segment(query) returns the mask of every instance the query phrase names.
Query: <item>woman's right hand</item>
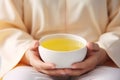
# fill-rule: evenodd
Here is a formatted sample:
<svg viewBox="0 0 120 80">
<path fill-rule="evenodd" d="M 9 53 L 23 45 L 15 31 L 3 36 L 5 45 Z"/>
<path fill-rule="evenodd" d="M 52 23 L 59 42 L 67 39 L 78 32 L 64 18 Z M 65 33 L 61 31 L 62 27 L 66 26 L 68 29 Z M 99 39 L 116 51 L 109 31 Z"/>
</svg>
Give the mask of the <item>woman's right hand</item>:
<svg viewBox="0 0 120 80">
<path fill-rule="evenodd" d="M 62 69 L 56 69 L 54 64 L 50 63 L 46 63 L 42 61 L 39 55 L 38 49 L 39 43 L 38 41 L 34 41 L 31 45 L 30 47 L 26 52 L 22 60 L 22 62 L 23 62 L 34 67 L 37 71 L 47 74 L 53 76 L 58 76 L 65 75 L 65 71 Z"/>
</svg>

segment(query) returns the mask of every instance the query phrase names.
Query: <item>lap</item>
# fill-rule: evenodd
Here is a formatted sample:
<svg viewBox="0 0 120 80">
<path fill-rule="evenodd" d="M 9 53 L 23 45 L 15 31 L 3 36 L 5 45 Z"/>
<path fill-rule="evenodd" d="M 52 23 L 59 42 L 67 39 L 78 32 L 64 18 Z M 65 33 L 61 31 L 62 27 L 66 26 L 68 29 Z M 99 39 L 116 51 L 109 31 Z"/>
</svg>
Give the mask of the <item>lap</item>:
<svg viewBox="0 0 120 80">
<path fill-rule="evenodd" d="M 65 77 L 52 77 L 45 74 L 39 72 L 34 69 L 34 68 L 26 66 L 19 66 L 21 67 L 16 67 L 16 68 L 10 71 L 4 76 L 3 80 L 120 80 L 120 75 L 119 77 L 120 71 L 120 69 L 118 68 L 109 67 L 103 66 L 98 67 L 95 69 L 85 74 L 78 77 L 71 77 L 71 79 L 68 77 L 63 76 Z"/>
<path fill-rule="evenodd" d="M 34 68 L 26 66 L 21 66 L 17 67 L 7 73 L 3 78 L 3 80 L 66 80 L 67 77 L 55 77 L 49 76 L 45 74 L 39 72 L 34 69 Z"/>
<path fill-rule="evenodd" d="M 120 75 L 119 75 L 120 73 L 120 69 L 118 68 L 109 67 L 105 66 L 101 66 L 99 67 L 98 67 L 95 69 L 85 74 L 78 77 L 73 77 L 72 80 L 120 80 Z"/>
</svg>

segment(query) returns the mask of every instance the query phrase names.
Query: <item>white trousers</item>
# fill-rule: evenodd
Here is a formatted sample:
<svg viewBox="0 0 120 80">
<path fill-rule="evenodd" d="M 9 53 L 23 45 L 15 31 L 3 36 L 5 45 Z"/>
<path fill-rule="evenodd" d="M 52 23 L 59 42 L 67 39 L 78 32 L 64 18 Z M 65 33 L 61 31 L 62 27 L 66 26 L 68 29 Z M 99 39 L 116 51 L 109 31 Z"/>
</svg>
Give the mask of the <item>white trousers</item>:
<svg viewBox="0 0 120 80">
<path fill-rule="evenodd" d="M 32 67 L 24 66 L 20 66 L 22 67 L 18 67 L 10 71 L 4 76 L 3 80 L 120 80 L 120 70 L 119 68 L 115 68 L 104 66 L 97 67 L 97 68 L 90 72 L 85 74 L 78 77 L 70 77 L 66 76 L 58 77 L 52 77 L 45 74 L 43 74 L 39 72 L 38 72 L 34 69 Z"/>
</svg>

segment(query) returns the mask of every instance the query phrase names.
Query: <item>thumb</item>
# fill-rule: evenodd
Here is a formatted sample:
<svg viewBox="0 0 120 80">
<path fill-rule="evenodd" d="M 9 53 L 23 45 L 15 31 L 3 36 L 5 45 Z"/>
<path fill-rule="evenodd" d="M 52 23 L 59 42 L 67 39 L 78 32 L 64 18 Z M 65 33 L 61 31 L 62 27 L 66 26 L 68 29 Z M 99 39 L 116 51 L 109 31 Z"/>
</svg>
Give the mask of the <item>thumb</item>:
<svg viewBox="0 0 120 80">
<path fill-rule="evenodd" d="M 36 50 L 37 49 L 39 45 L 39 41 L 35 40 L 36 41 L 33 41 L 31 48 L 31 50 Z"/>
<path fill-rule="evenodd" d="M 87 46 L 88 50 L 94 51 L 98 51 L 100 49 L 98 44 L 97 44 L 93 42 L 88 42 Z"/>
</svg>

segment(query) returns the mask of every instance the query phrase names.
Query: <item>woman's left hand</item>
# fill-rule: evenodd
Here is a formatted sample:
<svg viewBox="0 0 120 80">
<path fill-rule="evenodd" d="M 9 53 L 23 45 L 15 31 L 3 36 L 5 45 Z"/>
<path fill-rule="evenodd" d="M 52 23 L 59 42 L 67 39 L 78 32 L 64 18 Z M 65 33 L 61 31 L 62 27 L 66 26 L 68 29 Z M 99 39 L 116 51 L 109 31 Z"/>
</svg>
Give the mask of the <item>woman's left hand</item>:
<svg viewBox="0 0 120 80">
<path fill-rule="evenodd" d="M 106 62 L 109 58 L 105 50 L 99 47 L 98 44 L 90 42 L 90 43 L 87 44 L 87 46 L 88 50 L 87 55 L 84 61 L 76 63 L 73 64 L 71 69 L 66 69 L 65 71 L 67 75 L 74 76 L 78 76 L 92 70 L 98 65 L 100 65 Z"/>
</svg>

